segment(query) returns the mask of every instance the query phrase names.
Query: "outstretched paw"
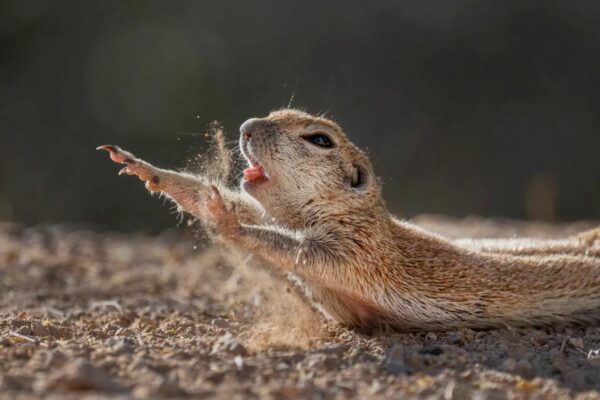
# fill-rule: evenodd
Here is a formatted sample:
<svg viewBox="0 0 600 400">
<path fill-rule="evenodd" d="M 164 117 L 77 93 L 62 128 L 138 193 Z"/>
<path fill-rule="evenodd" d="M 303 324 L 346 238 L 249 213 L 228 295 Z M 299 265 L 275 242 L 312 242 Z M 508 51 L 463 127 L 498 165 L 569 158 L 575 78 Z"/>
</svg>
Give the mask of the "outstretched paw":
<svg viewBox="0 0 600 400">
<path fill-rule="evenodd" d="M 238 217 L 235 208 L 228 209 L 227 205 L 223 199 L 219 191 L 216 186 L 211 185 L 210 190 L 210 197 L 205 201 L 205 206 L 217 229 L 221 235 L 227 238 L 232 239 L 239 236 L 240 226 Z"/>
<path fill-rule="evenodd" d="M 119 171 L 119 175 L 126 174 L 138 177 L 140 180 L 145 181 L 145 186 L 149 191 L 156 192 L 161 191 L 161 183 L 160 174 L 157 168 L 146 162 L 140 159 L 136 158 L 133 154 L 113 145 L 104 145 L 97 147 L 97 150 L 104 150 L 109 152 L 110 157 L 114 162 L 127 165 Z"/>
</svg>

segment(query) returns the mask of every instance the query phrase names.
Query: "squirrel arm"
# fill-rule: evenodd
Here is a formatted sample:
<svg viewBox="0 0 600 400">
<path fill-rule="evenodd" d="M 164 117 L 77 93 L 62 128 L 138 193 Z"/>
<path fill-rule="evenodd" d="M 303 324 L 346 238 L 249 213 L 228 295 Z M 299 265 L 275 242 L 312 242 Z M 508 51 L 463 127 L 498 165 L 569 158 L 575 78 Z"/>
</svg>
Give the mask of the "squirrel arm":
<svg viewBox="0 0 600 400">
<path fill-rule="evenodd" d="M 210 187 L 216 185 L 224 198 L 224 202 L 232 208 L 236 209 L 240 222 L 247 224 L 255 224 L 261 221 L 261 212 L 258 207 L 245 197 L 239 193 L 228 188 L 217 182 L 212 181 L 204 177 L 184 172 L 180 172 L 169 170 L 157 169 L 157 175 L 159 179 L 158 187 L 153 191 L 158 191 L 177 205 L 180 211 L 186 212 L 194 216 L 203 220 L 207 220 L 206 208 L 204 204 L 210 194 Z"/>
<path fill-rule="evenodd" d="M 343 254 L 339 245 L 334 245 L 331 234 L 317 231 L 292 231 L 277 226 L 261 225 L 251 225 L 242 223 L 238 215 L 238 210 L 228 207 L 218 188 L 212 185 L 210 198 L 205 203 L 208 212 L 211 216 L 222 240 L 239 248 L 246 250 L 287 271 L 297 273 L 307 279 L 323 283 L 324 276 L 332 276 L 331 271 L 323 271 L 324 265 L 338 265 L 343 263 Z"/>
<path fill-rule="evenodd" d="M 327 239 L 317 234 L 309 235 L 272 226 L 253 226 L 241 224 L 237 233 L 231 236 L 225 236 L 224 239 L 288 271 L 304 275 L 308 274 L 323 277 L 318 270 L 319 266 L 335 264 L 339 257 L 327 243 Z"/>
<path fill-rule="evenodd" d="M 213 182 L 205 177 L 189 173 L 163 169 L 156 167 L 151 164 L 116 146 L 106 145 L 98 148 L 109 152 L 112 160 L 126 166 L 118 173 L 137 176 L 140 180 L 145 181 L 145 187 L 152 192 L 159 193 L 175 203 L 180 211 L 188 213 L 203 220 L 207 220 L 207 215 L 204 203 L 210 195 L 210 187 L 216 183 L 223 196 L 226 203 L 231 206 L 235 206 L 241 222 L 251 224 L 261 222 L 261 213 L 259 207 L 239 193 L 225 187 L 217 182 Z"/>
</svg>

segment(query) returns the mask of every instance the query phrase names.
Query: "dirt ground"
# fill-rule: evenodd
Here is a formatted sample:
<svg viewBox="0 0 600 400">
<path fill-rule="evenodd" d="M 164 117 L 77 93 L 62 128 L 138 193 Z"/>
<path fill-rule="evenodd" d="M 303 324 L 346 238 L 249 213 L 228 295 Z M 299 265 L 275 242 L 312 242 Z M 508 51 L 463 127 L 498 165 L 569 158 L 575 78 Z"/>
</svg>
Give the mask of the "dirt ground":
<svg viewBox="0 0 600 400">
<path fill-rule="evenodd" d="M 4 223 L 0 227 L 0 397 L 7 398 L 195 398 L 350 399 L 354 398 L 511 399 L 563 398 L 600 399 L 600 361 L 590 351 L 600 348 L 600 328 L 563 327 L 477 331 L 467 329 L 409 334 L 379 332 L 369 335 L 331 325 L 301 300 L 292 285 L 236 255 L 226 253 L 194 237 L 189 229 L 175 229 L 156 236 L 99 233 L 58 226 L 25 227 Z M 590 227 L 586 223 L 559 226 L 473 218 L 464 220 L 424 216 L 415 220 L 423 226 L 452 237 L 505 237 L 520 236 L 559 237 Z"/>
</svg>

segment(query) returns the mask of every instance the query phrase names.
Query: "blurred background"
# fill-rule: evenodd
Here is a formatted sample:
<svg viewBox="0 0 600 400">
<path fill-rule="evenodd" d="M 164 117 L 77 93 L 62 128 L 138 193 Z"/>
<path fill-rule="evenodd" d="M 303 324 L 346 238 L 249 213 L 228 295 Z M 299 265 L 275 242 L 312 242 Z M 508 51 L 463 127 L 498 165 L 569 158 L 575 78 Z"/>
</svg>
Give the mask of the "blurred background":
<svg viewBox="0 0 600 400">
<path fill-rule="evenodd" d="M 323 113 L 339 122 L 353 141 L 367 149 L 383 182 L 386 198 L 392 210 L 405 219 L 424 212 L 460 216 L 473 214 L 535 220 L 564 221 L 600 218 L 600 1 L 392 1 L 296 2 L 252 1 L 9 1 L 0 1 L 0 220 L 29 224 L 62 222 L 87 224 L 100 229 L 157 231 L 177 224 L 177 219 L 133 177 L 116 177 L 118 167 L 93 149 L 104 142 L 119 145 L 162 167 L 181 167 L 205 146 L 202 134 L 212 120 L 221 120 L 229 139 L 235 140 L 242 121 L 290 104 L 314 113 Z"/>
</svg>

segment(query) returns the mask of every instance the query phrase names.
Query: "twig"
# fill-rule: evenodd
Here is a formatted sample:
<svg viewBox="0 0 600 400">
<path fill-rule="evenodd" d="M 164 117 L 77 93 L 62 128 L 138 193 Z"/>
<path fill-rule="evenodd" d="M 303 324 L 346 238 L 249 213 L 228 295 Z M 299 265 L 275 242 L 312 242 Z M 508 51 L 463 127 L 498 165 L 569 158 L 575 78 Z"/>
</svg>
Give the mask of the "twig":
<svg viewBox="0 0 600 400">
<path fill-rule="evenodd" d="M 30 336 L 21 334 L 15 331 L 10 331 L 9 334 L 9 336 L 16 337 L 29 342 L 34 343 L 38 343 L 39 341 L 39 340 Z"/>
<path fill-rule="evenodd" d="M 116 300 L 107 300 L 105 301 L 95 301 L 91 303 L 90 308 L 90 309 L 94 309 L 102 307 L 114 307 L 119 313 L 123 313 L 123 309 L 122 308 Z"/>
<path fill-rule="evenodd" d="M 561 344 L 559 351 L 559 353 L 563 353 L 567 342 L 567 337 L 564 337 Z"/>
<path fill-rule="evenodd" d="M 63 311 L 51 306 L 46 306 L 44 309 L 47 318 L 50 314 L 52 314 L 59 317 L 60 318 L 64 318 L 65 314 Z"/>
</svg>

